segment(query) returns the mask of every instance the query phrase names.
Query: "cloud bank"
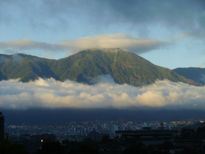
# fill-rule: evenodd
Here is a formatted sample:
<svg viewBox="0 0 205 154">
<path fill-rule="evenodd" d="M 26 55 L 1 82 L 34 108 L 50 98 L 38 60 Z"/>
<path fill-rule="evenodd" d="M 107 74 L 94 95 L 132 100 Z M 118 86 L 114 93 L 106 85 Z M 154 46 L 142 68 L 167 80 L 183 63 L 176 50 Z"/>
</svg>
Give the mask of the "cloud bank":
<svg viewBox="0 0 205 154">
<path fill-rule="evenodd" d="M 64 52 L 71 53 L 75 53 L 82 50 L 86 49 L 95 48 L 120 48 L 135 52 L 138 54 L 152 50 L 160 47 L 166 44 L 165 42 L 157 40 L 147 39 L 138 38 L 132 37 L 128 35 L 122 34 L 107 34 L 103 35 L 100 35 L 88 37 L 81 38 L 74 40 L 67 40 L 54 44 L 42 42 L 39 42 L 26 39 L 20 40 L 10 41 L 4 42 L 0 42 L 0 49 L 4 49 L 6 53 L 24 52 L 28 52 L 28 50 L 40 50 L 44 52 L 57 53 Z"/>
<path fill-rule="evenodd" d="M 54 109 L 59 108 L 81 108 L 85 109 L 100 108 L 110 108 L 123 109 L 133 107 L 163 108 L 176 109 L 205 109 L 205 94 L 205 87 L 197 87 L 189 85 L 182 83 L 178 83 L 167 81 L 158 81 L 154 84 L 148 86 L 142 87 L 134 87 L 126 84 L 122 85 L 117 84 L 112 81 L 107 83 L 104 77 L 103 82 L 93 85 L 87 85 L 70 81 L 62 82 L 51 79 L 44 80 L 40 79 L 32 82 L 26 83 L 19 82 L 16 80 L 0 81 L 0 108 L 7 109 L 21 109 L 44 108 L 50 108 Z"/>
</svg>

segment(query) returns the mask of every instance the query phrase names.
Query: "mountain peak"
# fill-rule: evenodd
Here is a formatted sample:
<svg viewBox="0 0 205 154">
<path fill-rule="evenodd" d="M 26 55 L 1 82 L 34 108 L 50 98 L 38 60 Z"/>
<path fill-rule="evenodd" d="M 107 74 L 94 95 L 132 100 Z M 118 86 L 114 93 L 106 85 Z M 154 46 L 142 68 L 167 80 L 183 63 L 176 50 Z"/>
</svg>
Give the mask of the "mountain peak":
<svg viewBox="0 0 205 154">
<path fill-rule="evenodd" d="M 119 51 L 124 52 L 129 52 L 120 48 L 90 48 L 92 49 L 87 49 L 82 51 L 97 51 L 110 52 L 121 52 Z"/>
<path fill-rule="evenodd" d="M 157 80 L 163 80 L 165 79 L 178 82 L 192 83 L 188 81 L 188 80 L 174 72 L 166 68 L 160 67 L 155 65 L 134 53 L 130 52 L 117 48 L 111 48 L 109 49 L 90 49 L 84 50 L 66 58 L 61 59 L 57 60 L 50 60 L 31 56 L 27 56 L 21 60 L 17 63 L 11 59 L 8 61 L 3 62 L 0 66 L 0 71 L 3 76 L 8 79 L 13 78 L 19 78 L 23 81 L 35 80 L 40 77 L 43 78 L 53 78 L 62 81 L 69 80 L 86 83 L 91 83 L 92 79 L 104 75 L 109 75 L 113 78 L 116 83 L 121 84 L 129 84 L 135 86 L 141 86 L 153 83 Z"/>
</svg>

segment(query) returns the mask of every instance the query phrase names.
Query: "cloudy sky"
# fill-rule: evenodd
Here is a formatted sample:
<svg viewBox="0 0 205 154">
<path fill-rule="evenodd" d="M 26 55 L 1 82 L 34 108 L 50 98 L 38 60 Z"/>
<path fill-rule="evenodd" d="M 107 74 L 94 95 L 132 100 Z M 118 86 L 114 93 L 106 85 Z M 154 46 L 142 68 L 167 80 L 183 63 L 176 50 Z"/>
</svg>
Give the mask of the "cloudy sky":
<svg viewBox="0 0 205 154">
<path fill-rule="evenodd" d="M 112 0 L 24 0 L 0 0 L 0 53 L 4 54 L 23 53 L 35 55 L 43 57 L 54 58 L 61 58 L 77 52 L 82 49 L 99 47 L 102 48 L 122 48 L 134 52 L 156 64 L 170 68 L 194 66 L 195 67 L 205 67 L 205 28 L 205 0 Z"/>
</svg>

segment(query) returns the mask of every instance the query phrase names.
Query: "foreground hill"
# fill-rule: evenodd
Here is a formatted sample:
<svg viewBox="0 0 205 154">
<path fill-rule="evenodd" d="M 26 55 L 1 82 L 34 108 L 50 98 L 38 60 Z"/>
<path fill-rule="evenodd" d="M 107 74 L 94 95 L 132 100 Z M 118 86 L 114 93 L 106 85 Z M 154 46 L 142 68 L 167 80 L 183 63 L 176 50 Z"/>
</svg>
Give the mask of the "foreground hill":
<svg viewBox="0 0 205 154">
<path fill-rule="evenodd" d="M 198 83 L 202 84 L 200 85 L 205 85 L 205 68 L 199 68 L 192 67 L 188 68 L 179 68 L 172 70 L 179 74 Z"/>
<path fill-rule="evenodd" d="M 124 83 L 136 86 L 140 86 L 149 84 L 153 83 L 157 80 L 167 79 L 171 81 L 178 82 L 183 82 L 191 84 L 194 84 L 194 82 L 185 78 L 177 73 L 166 68 L 160 67 L 153 64 L 139 56 L 133 53 L 119 49 L 88 49 L 90 50 L 85 50 L 73 55 L 63 59 L 55 60 L 48 59 L 32 56 L 20 54 L 14 55 L 0 55 L 0 80 L 7 79 L 11 79 L 20 78 L 20 80 L 26 82 L 30 80 L 34 80 L 40 77 L 43 78 L 53 78 L 57 80 L 64 81 L 68 79 L 74 81 L 86 83 L 92 83 L 92 79 L 101 75 L 105 75 L 109 74 L 113 77 L 114 81 L 120 84 L 124 84 Z"/>
</svg>

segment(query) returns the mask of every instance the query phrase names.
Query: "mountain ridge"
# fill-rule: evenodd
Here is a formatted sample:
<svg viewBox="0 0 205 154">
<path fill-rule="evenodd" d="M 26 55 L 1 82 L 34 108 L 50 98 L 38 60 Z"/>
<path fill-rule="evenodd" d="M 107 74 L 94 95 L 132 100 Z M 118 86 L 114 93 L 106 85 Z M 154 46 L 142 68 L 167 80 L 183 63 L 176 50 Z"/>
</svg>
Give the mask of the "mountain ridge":
<svg viewBox="0 0 205 154">
<path fill-rule="evenodd" d="M 172 71 L 174 71 L 179 74 L 198 83 L 202 85 L 205 85 L 205 68 L 193 67 L 188 67 L 184 68 L 177 68 Z"/>
<path fill-rule="evenodd" d="M 31 80 L 35 80 L 39 78 L 53 78 L 61 81 L 70 80 L 90 84 L 91 79 L 101 75 L 105 75 L 107 74 L 111 75 L 115 82 L 119 84 L 127 84 L 135 86 L 140 86 L 147 85 L 153 83 L 157 80 L 162 80 L 167 79 L 171 81 L 178 82 L 183 82 L 191 84 L 196 84 L 193 81 L 188 79 L 169 69 L 155 65 L 143 58 L 139 56 L 134 53 L 120 49 L 88 49 L 79 52 L 75 54 L 68 57 L 57 60 L 48 59 L 39 57 L 21 54 L 7 56 L 6 59 L 1 57 L 6 57 L 1 55 L 0 56 L 0 80 L 7 79 L 11 79 L 20 78 L 21 81 L 26 82 Z"/>
</svg>

